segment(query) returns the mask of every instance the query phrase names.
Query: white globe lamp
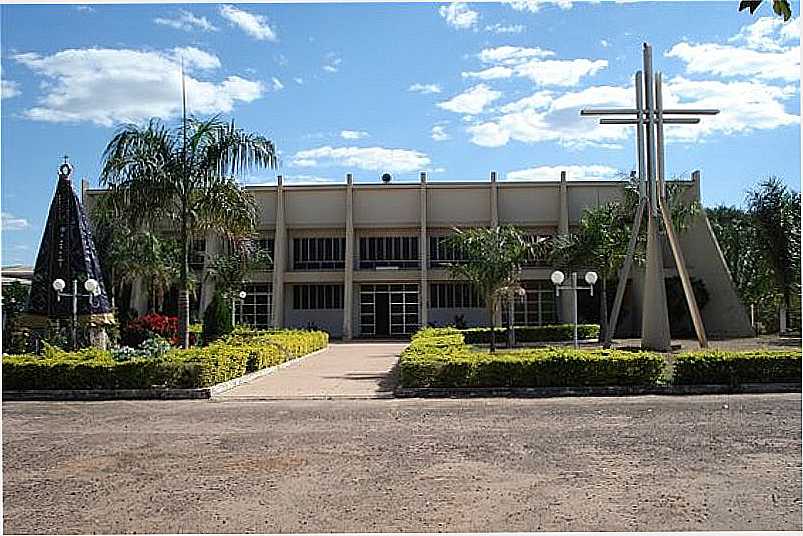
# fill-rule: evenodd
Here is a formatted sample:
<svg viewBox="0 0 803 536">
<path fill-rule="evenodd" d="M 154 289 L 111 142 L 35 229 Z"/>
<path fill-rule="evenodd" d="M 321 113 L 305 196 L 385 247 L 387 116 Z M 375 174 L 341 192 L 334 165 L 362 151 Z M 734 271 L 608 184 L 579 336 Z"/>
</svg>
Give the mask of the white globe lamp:
<svg viewBox="0 0 803 536">
<path fill-rule="evenodd" d="M 239 298 L 241 299 L 245 299 L 247 295 L 245 291 L 240 291 L 239 294 Z"/>
<path fill-rule="evenodd" d="M 550 278 L 553 284 L 556 285 L 560 285 L 564 282 L 565 278 L 565 277 L 564 273 L 558 270 L 556 270 L 551 274 Z"/>
<path fill-rule="evenodd" d="M 598 274 L 594 271 L 590 271 L 585 274 L 585 280 L 589 285 L 593 285 L 597 282 L 598 278 Z"/>
<path fill-rule="evenodd" d="M 52 284 L 52 286 L 57 292 L 61 292 L 65 287 L 66 285 L 63 279 L 59 278 L 55 280 L 54 280 Z"/>
<path fill-rule="evenodd" d="M 98 281 L 92 278 L 90 278 L 85 281 L 84 286 L 84 288 L 90 293 L 94 295 L 99 288 L 99 286 Z"/>
</svg>

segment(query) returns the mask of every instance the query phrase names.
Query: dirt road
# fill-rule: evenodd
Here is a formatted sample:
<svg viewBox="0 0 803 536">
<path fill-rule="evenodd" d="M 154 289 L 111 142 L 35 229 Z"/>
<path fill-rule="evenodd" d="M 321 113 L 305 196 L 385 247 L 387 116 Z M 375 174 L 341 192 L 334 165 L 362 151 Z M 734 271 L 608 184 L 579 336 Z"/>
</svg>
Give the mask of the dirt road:
<svg viewBox="0 0 803 536">
<path fill-rule="evenodd" d="M 720 530 L 801 530 L 801 395 L 726 396 L 543 399 L 232 402 L 184 401 L 180 402 L 6 403 L 3 408 L 4 528 L 6 533 L 435 531 Z"/>
</svg>

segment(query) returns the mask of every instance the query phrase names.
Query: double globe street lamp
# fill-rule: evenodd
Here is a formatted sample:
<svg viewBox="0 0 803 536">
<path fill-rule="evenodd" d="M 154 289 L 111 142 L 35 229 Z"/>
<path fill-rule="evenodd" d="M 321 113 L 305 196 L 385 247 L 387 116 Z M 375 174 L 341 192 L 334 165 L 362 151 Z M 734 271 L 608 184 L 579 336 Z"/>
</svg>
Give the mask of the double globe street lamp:
<svg viewBox="0 0 803 536">
<path fill-rule="evenodd" d="M 593 295 L 593 285 L 598 281 L 598 276 L 596 272 L 590 271 L 585 274 L 584 278 L 588 286 L 578 286 L 578 277 L 576 272 L 572 272 L 571 277 L 571 284 L 563 285 L 566 278 L 563 272 L 557 270 L 552 273 L 550 278 L 556 289 L 556 296 L 560 296 L 560 290 L 571 291 L 573 296 L 573 331 L 574 347 L 578 349 L 578 336 L 577 325 L 578 305 L 577 290 L 589 290 L 592 297 Z"/>
<path fill-rule="evenodd" d="M 56 292 L 58 302 L 63 297 L 72 297 L 72 338 L 73 348 L 77 348 L 77 331 L 78 297 L 88 297 L 90 306 L 94 305 L 94 297 L 99 296 L 101 291 L 98 281 L 93 278 L 88 278 L 84 283 L 84 287 L 87 293 L 78 293 L 78 281 L 74 279 L 72 293 L 67 293 L 63 292 L 66 286 L 65 280 L 59 278 L 52 281 L 52 287 Z"/>
</svg>

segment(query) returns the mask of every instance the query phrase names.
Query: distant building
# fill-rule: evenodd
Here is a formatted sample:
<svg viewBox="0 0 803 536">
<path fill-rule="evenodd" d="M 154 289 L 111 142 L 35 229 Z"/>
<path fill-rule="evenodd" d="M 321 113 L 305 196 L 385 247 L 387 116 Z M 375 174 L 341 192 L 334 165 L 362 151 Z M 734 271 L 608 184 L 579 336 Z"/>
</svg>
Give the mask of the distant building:
<svg viewBox="0 0 803 536">
<path fill-rule="evenodd" d="M 584 209 L 623 197 L 625 183 L 618 181 L 570 181 L 564 180 L 528 182 L 497 181 L 493 172 L 489 182 L 427 182 L 424 174 L 418 183 L 354 184 L 349 174 L 344 184 L 285 185 L 249 186 L 259 208 L 259 231 L 262 245 L 270 251 L 274 264 L 252 274 L 242 286 L 247 298 L 237 305 L 237 322 L 260 327 L 319 327 L 335 337 L 391 337 L 408 335 L 425 325 L 449 325 L 461 320 L 470 326 L 489 323 L 482 301 L 467 284 L 451 279 L 444 264 L 461 260 L 442 241 L 454 228 L 514 224 L 536 238 L 569 232 L 579 221 Z M 692 278 L 702 280 L 711 297 L 702 312 L 707 331 L 713 336 L 751 335 L 750 323 L 736 293 L 714 235 L 703 212 L 681 239 Z M 514 318 L 516 325 L 540 325 L 571 321 L 569 295 L 557 297 L 549 278 L 553 267 L 533 264 L 523 270 L 526 299 L 516 301 Z M 637 268 L 626 293 L 619 333 L 637 333 L 640 328 L 641 276 Z M 221 240 L 212 235 L 193 241 L 193 268 L 202 274 L 209 259 L 221 249 Z M 214 290 L 212 283 L 199 276 L 202 283 L 195 306 L 199 314 L 211 300 Z M 148 311 L 148 295 L 136 284 L 130 302 L 141 313 Z M 584 296 L 580 307 L 587 320 L 596 320 L 598 308 Z M 700 174 L 695 173 L 688 190 L 689 199 L 700 197 Z M 668 247 L 665 255 L 666 277 L 677 275 Z M 86 190 L 87 204 L 103 190 Z"/>
</svg>

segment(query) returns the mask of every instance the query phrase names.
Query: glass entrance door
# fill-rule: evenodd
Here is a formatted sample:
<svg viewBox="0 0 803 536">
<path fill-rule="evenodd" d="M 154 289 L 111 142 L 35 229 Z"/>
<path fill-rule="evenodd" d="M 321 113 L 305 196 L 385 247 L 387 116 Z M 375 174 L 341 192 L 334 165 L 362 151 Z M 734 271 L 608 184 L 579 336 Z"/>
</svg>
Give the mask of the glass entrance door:
<svg viewBox="0 0 803 536">
<path fill-rule="evenodd" d="M 364 336 L 397 336 L 410 335 L 416 332 L 419 326 L 419 296 L 417 284 L 368 284 L 361 286 L 360 295 L 361 313 L 360 334 Z"/>
</svg>

